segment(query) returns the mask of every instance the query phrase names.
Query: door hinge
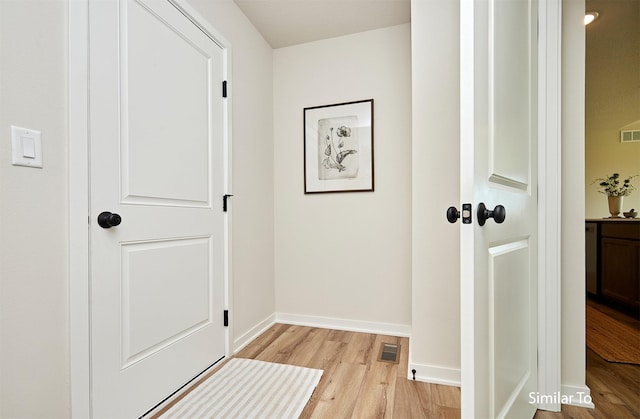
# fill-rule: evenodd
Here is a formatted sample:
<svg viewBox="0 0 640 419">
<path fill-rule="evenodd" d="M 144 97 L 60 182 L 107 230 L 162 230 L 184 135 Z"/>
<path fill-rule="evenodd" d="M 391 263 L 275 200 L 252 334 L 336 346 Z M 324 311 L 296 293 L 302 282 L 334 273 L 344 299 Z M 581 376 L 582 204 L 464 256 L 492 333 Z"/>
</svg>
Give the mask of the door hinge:
<svg viewBox="0 0 640 419">
<path fill-rule="evenodd" d="M 223 315 L 223 326 L 228 327 L 229 323 L 228 312 L 228 310 L 224 310 Z"/>
<path fill-rule="evenodd" d="M 228 208 L 228 198 L 234 196 L 230 194 L 226 194 L 224 195 L 223 196 L 223 212 L 227 212 Z"/>
<path fill-rule="evenodd" d="M 227 98 L 227 82 L 226 80 L 222 82 L 222 96 L 223 98 Z"/>
</svg>

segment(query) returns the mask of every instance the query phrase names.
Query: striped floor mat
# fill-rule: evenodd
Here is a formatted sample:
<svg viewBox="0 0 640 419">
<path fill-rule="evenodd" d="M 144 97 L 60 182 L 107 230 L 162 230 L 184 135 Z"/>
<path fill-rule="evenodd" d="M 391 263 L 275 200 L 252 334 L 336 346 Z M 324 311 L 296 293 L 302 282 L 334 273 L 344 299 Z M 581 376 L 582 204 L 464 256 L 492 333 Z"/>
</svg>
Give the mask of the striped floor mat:
<svg viewBox="0 0 640 419">
<path fill-rule="evenodd" d="M 161 416 L 162 419 L 179 418 L 240 418 L 244 419 L 255 418 L 283 419 L 288 418 L 298 418 L 312 394 L 324 371 L 319 370 L 247 359 L 233 358 L 225 365 Z"/>
</svg>

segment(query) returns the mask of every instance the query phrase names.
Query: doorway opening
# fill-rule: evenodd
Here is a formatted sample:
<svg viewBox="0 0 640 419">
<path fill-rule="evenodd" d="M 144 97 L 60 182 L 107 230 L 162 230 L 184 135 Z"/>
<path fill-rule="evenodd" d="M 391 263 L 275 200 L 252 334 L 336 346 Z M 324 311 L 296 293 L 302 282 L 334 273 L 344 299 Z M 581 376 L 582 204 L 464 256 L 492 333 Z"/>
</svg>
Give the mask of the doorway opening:
<svg viewBox="0 0 640 419">
<path fill-rule="evenodd" d="M 585 250 L 586 270 L 586 384 L 591 388 L 595 406 L 609 409 L 607 417 L 640 416 L 640 406 L 637 402 L 637 381 L 640 376 L 640 254 L 640 219 L 611 218 L 607 200 L 598 184 L 616 173 L 620 187 L 624 184 L 624 179 L 631 177 L 631 184 L 637 188 L 640 178 L 632 178 L 640 172 L 640 143 L 623 141 L 622 133 L 640 127 L 640 97 L 637 93 L 637 68 L 640 62 L 637 51 L 640 47 L 640 34 L 635 21 L 640 13 L 640 4 L 633 0 L 610 2 L 603 0 L 586 0 L 586 11 L 598 12 L 598 19 L 587 25 L 585 33 L 585 182 L 586 246 Z M 636 190 L 623 198 L 622 212 L 640 208 L 640 192 Z M 614 395 L 618 400 L 615 405 L 597 398 L 603 395 Z"/>
</svg>

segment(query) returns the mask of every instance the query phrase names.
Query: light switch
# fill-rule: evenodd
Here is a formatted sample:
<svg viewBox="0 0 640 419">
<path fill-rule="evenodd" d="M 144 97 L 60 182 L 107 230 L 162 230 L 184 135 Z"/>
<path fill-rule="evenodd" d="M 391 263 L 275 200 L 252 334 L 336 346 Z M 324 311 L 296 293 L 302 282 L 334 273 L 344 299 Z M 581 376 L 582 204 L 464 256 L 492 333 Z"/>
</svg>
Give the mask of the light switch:
<svg viewBox="0 0 640 419">
<path fill-rule="evenodd" d="M 12 148 L 12 164 L 18 166 L 24 166 L 38 168 L 42 168 L 42 156 L 41 133 L 40 131 L 13 126 L 11 126 Z"/>
<path fill-rule="evenodd" d="M 35 159 L 36 155 L 35 146 L 35 142 L 33 138 L 29 137 L 22 136 L 21 138 L 22 148 L 22 153 L 23 157 L 33 159 Z"/>
</svg>

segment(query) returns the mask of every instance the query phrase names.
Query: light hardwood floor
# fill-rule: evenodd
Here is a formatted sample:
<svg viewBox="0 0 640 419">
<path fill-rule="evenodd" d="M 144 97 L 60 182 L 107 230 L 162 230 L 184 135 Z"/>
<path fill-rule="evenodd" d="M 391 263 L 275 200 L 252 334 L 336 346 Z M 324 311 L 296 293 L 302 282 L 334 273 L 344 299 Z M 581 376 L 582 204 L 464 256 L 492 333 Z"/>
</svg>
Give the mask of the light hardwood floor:
<svg viewBox="0 0 640 419">
<path fill-rule="evenodd" d="M 278 362 L 325 370 L 322 378 L 312 397 L 302 413 L 301 418 L 460 418 L 460 391 L 458 387 L 442 386 L 406 380 L 408 360 L 408 339 L 380 335 L 276 324 L 235 356 L 245 358 L 251 358 L 272 362 Z M 377 360 L 382 342 L 401 345 L 398 364 Z"/>
<path fill-rule="evenodd" d="M 606 361 L 589 349 L 587 349 L 587 364 L 586 383 L 590 390 L 596 409 L 585 409 L 572 406 L 562 406 L 562 411 L 558 413 L 538 411 L 535 418 L 540 419 L 569 419 L 573 418 L 586 419 L 617 419 L 640 418 L 640 366 L 636 365 L 612 363 Z"/>
<path fill-rule="evenodd" d="M 596 409 L 581 409 L 570 406 L 562 406 L 562 412 L 557 413 L 545 412 L 539 412 L 535 417 L 539 419 L 564 418 L 613 419 L 640 418 L 640 365 L 636 365 L 608 362 L 587 347 L 586 383 L 590 390 Z M 640 320 L 631 316 L 590 299 L 588 299 L 587 304 L 601 311 L 620 322 L 640 331 Z"/>
<path fill-rule="evenodd" d="M 398 419 L 421 418 L 460 418 L 460 388 L 406 380 L 408 361 L 408 339 L 396 337 L 280 324 L 276 324 L 238 353 L 234 357 L 255 359 L 321 369 L 324 373 L 312 397 L 303 411 L 301 418 L 394 418 Z M 564 405 L 561 413 L 539 412 L 534 416 L 539 419 L 556 418 L 581 418 L 616 419 L 640 417 L 640 366 L 620 365 L 611 366 L 589 350 L 587 356 L 589 366 L 587 381 L 597 408 L 593 410 Z M 377 361 L 382 342 L 401 345 L 398 364 Z"/>
</svg>

